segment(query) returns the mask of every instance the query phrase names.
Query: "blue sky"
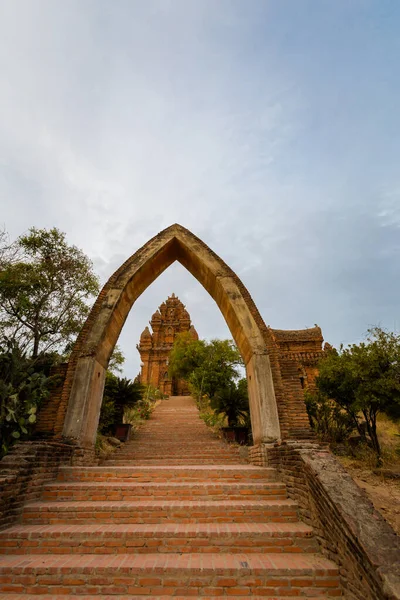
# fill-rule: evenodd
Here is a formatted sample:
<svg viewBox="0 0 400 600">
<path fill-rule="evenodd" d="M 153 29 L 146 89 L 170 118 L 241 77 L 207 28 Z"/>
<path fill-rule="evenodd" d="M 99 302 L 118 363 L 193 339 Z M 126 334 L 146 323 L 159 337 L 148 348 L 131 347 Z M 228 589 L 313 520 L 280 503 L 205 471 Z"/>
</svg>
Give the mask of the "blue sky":
<svg viewBox="0 0 400 600">
<path fill-rule="evenodd" d="M 103 281 L 134 251 L 157 232 L 175 221 L 189 228 L 223 258 L 244 281 L 267 323 L 276 328 L 302 328 L 320 324 L 326 340 L 336 345 L 360 340 L 370 325 L 399 329 L 400 173 L 400 3 L 394 0 L 151 0 L 0 0 L 0 219 L 13 238 L 31 227 L 58 227 L 91 257 Z M 126 374 L 135 375 L 140 365 L 135 343 L 154 310 L 173 291 L 181 297 L 202 337 L 230 336 L 216 306 L 196 281 L 178 265 L 174 265 L 139 298 L 119 339 L 127 357 Z"/>
</svg>

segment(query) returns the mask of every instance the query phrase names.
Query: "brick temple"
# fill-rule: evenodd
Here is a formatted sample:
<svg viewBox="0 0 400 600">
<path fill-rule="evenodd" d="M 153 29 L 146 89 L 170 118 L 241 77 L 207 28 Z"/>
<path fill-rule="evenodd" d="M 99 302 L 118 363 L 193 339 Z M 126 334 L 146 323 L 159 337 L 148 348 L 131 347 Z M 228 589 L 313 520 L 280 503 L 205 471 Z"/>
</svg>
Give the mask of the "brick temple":
<svg viewBox="0 0 400 600">
<path fill-rule="evenodd" d="M 163 394 L 172 395 L 185 395 L 189 393 L 187 381 L 169 378 L 168 369 L 169 356 L 175 339 L 178 334 L 189 332 L 194 339 L 198 340 L 198 335 L 191 322 L 190 316 L 185 307 L 178 297 L 173 293 L 159 308 L 153 315 L 150 322 L 152 333 L 147 326 L 142 333 L 137 348 L 140 354 L 142 364 L 139 379 L 143 385 L 151 385 L 159 389 Z"/>
</svg>

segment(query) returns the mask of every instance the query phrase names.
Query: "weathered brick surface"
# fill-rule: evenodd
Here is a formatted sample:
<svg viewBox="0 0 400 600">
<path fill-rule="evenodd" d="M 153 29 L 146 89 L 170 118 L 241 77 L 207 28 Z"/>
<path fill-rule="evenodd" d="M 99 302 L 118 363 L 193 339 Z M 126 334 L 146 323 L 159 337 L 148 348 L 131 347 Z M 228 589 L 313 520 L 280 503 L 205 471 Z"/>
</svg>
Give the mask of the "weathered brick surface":
<svg viewBox="0 0 400 600">
<path fill-rule="evenodd" d="M 50 396 L 42 403 L 38 412 L 36 425 L 35 428 L 36 434 L 42 438 L 54 436 L 54 429 L 62 396 L 62 392 L 66 376 L 68 365 L 68 363 L 63 363 L 52 368 L 50 374 L 55 380 Z"/>
<path fill-rule="evenodd" d="M 340 567 L 340 577 L 346 598 L 353 600 L 398 600 L 400 596 L 400 539 L 367 498 L 364 491 L 360 489 L 327 448 L 320 444 L 299 442 L 289 442 L 280 446 L 265 448 L 266 464 L 277 469 L 280 478 L 286 483 L 289 496 L 298 502 L 300 515 L 303 521 L 314 528 L 323 554 L 337 563 Z"/>
<path fill-rule="evenodd" d="M 14 446 L 10 453 L 0 461 L 0 529 L 12 524 L 20 518 L 24 504 L 40 498 L 44 484 L 54 479 L 57 475 L 59 466 L 70 461 L 72 450 L 70 446 L 52 441 L 38 441 L 18 443 Z"/>
</svg>

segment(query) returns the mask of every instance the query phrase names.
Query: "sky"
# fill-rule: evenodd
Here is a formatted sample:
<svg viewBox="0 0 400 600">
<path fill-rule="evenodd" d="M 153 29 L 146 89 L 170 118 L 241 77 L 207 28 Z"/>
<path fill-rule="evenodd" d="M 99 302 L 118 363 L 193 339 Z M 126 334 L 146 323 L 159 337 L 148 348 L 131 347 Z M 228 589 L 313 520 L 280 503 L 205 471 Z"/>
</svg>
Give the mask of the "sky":
<svg viewBox="0 0 400 600">
<path fill-rule="evenodd" d="M 267 324 L 274 328 L 298 329 L 320 325 L 325 339 L 336 346 L 360 341 L 372 325 L 399 330 L 400 259 L 400 5 L 396 0 L 7 0 L 0 1 L 0 222 L 14 239 L 32 227 L 57 227 L 91 258 L 102 283 L 147 240 L 172 223 L 181 223 L 211 247 L 243 280 Z M 176 262 L 147 289 L 134 305 L 118 342 L 126 357 L 125 376 L 134 377 L 139 370 L 138 338 L 155 310 L 173 291 L 184 303 L 201 338 L 232 337 L 216 305 L 201 285 Z"/>
</svg>

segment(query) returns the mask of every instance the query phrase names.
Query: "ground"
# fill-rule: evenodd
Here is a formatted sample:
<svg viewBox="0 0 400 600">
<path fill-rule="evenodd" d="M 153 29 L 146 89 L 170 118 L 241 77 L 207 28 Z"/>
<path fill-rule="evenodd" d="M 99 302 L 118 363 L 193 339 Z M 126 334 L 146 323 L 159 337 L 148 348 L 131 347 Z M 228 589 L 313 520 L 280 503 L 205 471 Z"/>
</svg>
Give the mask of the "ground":
<svg viewBox="0 0 400 600">
<path fill-rule="evenodd" d="M 394 480 L 376 474 L 367 466 L 363 466 L 361 462 L 347 457 L 338 457 L 340 461 L 351 475 L 358 485 L 365 490 L 368 496 L 373 503 L 375 507 L 390 524 L 396 532 L 400 535 L 400 479 Z"/>
</svg>

